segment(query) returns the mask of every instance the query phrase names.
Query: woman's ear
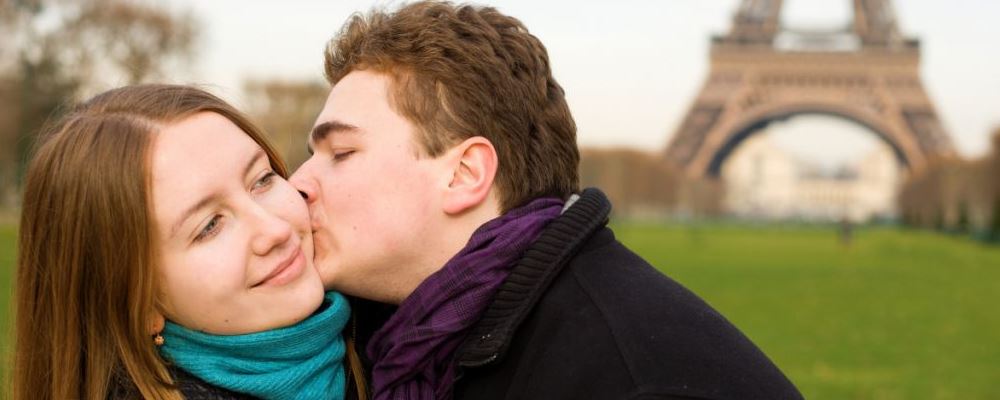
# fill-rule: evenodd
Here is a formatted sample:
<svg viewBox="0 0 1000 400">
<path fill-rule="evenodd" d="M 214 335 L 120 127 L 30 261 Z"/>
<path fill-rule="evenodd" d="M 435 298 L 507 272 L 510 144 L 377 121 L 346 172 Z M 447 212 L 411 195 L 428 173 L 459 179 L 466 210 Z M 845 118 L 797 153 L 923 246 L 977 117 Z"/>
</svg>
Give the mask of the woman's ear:
<svg viewBox="0 0 1000 400">
<path fill-rule="evenodd" d="M 443 205 L 444 212 L 452 215 L 461 213 L 482 204 L 488 197 L 493 185 L 498 166 L 498 157 L 495 149 L 490 141 L 480 135 L 465 140 L 448 151 L 451 179 L 445 193 Z"/>
<path fill-rule="evenodd" d="M 151 336 L 157 335 L 164 329 L 165 325 L 165 317 L 158 310 L 154 309 L 150 314 L 147 324 L 148 329 L 147 333 Z"/>
</svg>

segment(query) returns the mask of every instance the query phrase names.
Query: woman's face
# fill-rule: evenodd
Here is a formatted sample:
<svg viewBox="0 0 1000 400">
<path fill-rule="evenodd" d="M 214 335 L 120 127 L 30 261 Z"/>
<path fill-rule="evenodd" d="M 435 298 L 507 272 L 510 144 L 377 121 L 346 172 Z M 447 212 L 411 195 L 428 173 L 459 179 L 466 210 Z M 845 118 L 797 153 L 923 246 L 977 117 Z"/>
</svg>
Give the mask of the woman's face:
<svg viewBox="0 0 1000 400">
<path fill-rule="evenodd" d="M 218 114 L 202 112 L 167 127 L 154 136 L 151 159 L 153 209 L 157 227 L 158 271 L 161 281 L 161 311 L 167 319 L 192 329 L 218 334 L 241 334 L 288 326 L 305 318 L 318 308 L 323 298 L 323 286 L 312 264 L 313 246 L 308 212 L 304 201 L 293 187 L 273 171 L 263 149 L 230 120 Z"/>
</svg>

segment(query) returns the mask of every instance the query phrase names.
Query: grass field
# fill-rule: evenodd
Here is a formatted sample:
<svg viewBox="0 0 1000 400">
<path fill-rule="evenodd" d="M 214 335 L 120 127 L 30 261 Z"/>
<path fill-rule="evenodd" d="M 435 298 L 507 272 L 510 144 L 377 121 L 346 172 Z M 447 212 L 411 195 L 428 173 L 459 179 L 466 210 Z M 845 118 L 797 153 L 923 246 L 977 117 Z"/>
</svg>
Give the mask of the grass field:
<svg viewBox="0 0 1000 400">
<path fill-rule="evenodd" d="M 790 228 L 725 225 L 679 226 L 620 224 L 614 227 L 620 239 L 676 280 L 695 291 L 734 322 L 778 364 L 809 399 L 1000 399 L 1000 311 L 1000 248 L 983 246 L 972 241 L 930 233 L 889 229 L 857 230 L 850 247 L 841 245 L 834 229 L 794 227 Z M 0 322 L 6 332 L 9 325 L 9 300 L 14 254 L 14 228 L 0 226 Z M 6 350 L 5 342 L 0 340 L 0 351 Z"/>
<path fill-rule="evenodd" d="M 733 226 L 676 227 L 621 225 L 616 228 L 619 238 L 663 271 L 699 294 L 736 324 L 778 364 L 809 399 L 1000 399 L 1000 279 L 1000 248 L 989 248 L 968 240 L 931 233 L 883 229 L 860 230 L 849 247 L 841 245 L 834 229 L 808 228 L 757 228 Z"/>
<path fill-rule="evenodd" d="M 8 364 L 8 355 L 11 349 L 7 346 L 11 343 L 13 306 L 12 301 L 16 238 L 16 231 L 12 225 L 0 223 L 0 398 L 4 397 L 6 393 L 4 389 Z"/>
</svg>

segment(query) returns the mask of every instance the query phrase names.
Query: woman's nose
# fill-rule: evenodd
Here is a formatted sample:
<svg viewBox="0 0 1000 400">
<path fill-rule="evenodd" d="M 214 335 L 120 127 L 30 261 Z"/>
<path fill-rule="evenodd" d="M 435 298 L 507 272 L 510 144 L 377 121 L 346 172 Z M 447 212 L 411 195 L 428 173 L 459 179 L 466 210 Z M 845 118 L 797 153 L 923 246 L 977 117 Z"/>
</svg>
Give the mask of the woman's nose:
<svg viewBox="0 0 1000 400">
<path fill-rule="evenodd" d="M 255 232 L 251 244 L 254 253 L 260 255 L 266 255 L 274 249 L 281 246 L 290 240 L 293 234 L 293 230 L 291 224 L 278 216 L 271 213 L 262 207 L 257 207 L 254 212 L 254 217 L 250 222 Z"/>
</svg>

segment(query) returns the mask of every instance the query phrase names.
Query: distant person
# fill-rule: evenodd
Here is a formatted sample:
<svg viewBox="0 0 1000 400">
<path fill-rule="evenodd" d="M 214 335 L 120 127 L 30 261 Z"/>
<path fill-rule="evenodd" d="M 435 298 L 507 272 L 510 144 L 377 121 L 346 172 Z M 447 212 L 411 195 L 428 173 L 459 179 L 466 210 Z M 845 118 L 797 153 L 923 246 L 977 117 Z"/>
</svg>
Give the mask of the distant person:
<svg viewBox="0 0 1000 400">
<path fill-rule="evenodd" d="M 14 400 L 111 399 L 244 399 L 341 399 L 345 391 L 344 342 L 340 333 L 350 317 L 346 298 L 335 292 L 326 293 L 313 264 L 312 230 L 307 209 L 298 192 L 285 180 L 286 167 L 258 129 L 226 102 L 195 88 L 166 85 L 146 85 L 121 88 L 101 94 L 72 110 L 47 130 L 27 172 L 19 239 L 16 291 L 17 306 L 13 396 Z"/>
<path fill-rule="evenodd" d="M 848 217 L 844 216 L 841 220 L 839 226 L 840 244 L 848 248 L 851 244 L 853 235 L 853 224 Z"/>
<path fill-rule="evenodd" d="M 348 331 L 362 348 L 376 399 L 798 399 L 802 396 L 781 372 L 754 344 L 710 306 L 621 245 L 606 226 L 611 206 L 600 190 L 579 188 L 575 124 L 560 86 L 553 77 L 545 47 L 520 21 L 487 7 L 423 1 L 408 4 L 393 12 L 378 10 L 351 18 L 327 47 L 325 68 L 332 90 L 308 140 L 313 155 L 289 180 L 307 197 L 314 231 L 316 265 L 327 287 L 354 296 L 355 321 Z M 627 63 L 607 74 L 629 73 Z"/>
</svg>

